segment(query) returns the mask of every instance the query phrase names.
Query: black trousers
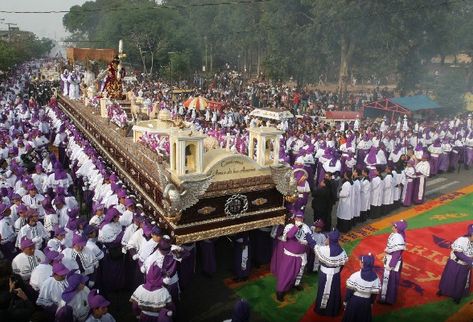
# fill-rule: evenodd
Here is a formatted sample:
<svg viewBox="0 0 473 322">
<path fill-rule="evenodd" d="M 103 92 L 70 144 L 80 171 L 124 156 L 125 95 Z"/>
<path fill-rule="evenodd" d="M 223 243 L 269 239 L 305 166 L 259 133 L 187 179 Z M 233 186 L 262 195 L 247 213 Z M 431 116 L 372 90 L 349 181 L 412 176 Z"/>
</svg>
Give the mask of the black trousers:
<svg viewBox="0 0 473 322">
<path fill-rule="evenodd" d="M 346 233 L 350 231 L 352 227 L 353 224 L 351 220 L 345 220 L 338 218 L 337 219 L 337 229 L 342 233 Z"/>
</svg>

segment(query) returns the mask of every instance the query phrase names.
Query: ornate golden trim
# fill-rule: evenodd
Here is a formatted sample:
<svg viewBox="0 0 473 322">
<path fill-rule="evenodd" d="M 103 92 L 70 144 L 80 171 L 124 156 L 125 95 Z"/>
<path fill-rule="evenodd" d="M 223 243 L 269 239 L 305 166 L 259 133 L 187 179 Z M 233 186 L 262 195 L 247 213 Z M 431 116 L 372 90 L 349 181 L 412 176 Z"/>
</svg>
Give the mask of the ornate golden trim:
<svg viewBox="0 0 473 322">
<path fill-rule="evenodd" d="M 235 234 L 241 232 L 280 224 L 284 224 L 285 220 L 285 214 L 280 216 L 251 222 L 219 228 L 200 232 L 192 233 L 184 235 L 179 235 L 175 236 L 177 244 L 183 244 L 191 242 L 214 238 L 227 235 Z"/>
<path fill-rule="evenodd" d="M 203 221 L 194 222 L 186 224 L 182 224 L 177 227 L 178 228 L 185 228 L 192 227 L 218 222 L 229 221 L 234 219 L 234 217 L 230 216 L 223 216 L 225 217 L 220 217 Z M 285 207 L 281 206 L 280 207 L 276 207 L 259 210 L 240 214 L 238 217 L 239 218 L 247 217 L 256 215 L 270 212 L 285 211 L 286 209 Z"/>
<path fill-rule="evenodd" d="M 242 194 L 250 192 L 268 190 L 274 188 L 274 184 L 264 184 L 266 185 L 261 185 L 242 187 L 233 189 L 223 190 L 208 192 L 205 193 L 202 199 L 212 198 L 217 197 L 236 194 Z"/>
</svg>

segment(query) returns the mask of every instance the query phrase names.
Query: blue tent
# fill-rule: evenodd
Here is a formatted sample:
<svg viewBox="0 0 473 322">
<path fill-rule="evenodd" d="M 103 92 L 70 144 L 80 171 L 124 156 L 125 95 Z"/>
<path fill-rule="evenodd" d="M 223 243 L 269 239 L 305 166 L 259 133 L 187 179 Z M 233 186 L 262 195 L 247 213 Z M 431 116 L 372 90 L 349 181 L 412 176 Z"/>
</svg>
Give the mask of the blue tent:
<svg viewBox="0 0 473 322">
<path fill-rule="evenodd" d="M 424 95 L 415 95 L 417 96 L 398 97 L 389 99 L 390 101 L 403 107 L 413 112 L 429 109 L 437 109 L 441 107 L 439 104 L 428 97 Z"/>
</svg>

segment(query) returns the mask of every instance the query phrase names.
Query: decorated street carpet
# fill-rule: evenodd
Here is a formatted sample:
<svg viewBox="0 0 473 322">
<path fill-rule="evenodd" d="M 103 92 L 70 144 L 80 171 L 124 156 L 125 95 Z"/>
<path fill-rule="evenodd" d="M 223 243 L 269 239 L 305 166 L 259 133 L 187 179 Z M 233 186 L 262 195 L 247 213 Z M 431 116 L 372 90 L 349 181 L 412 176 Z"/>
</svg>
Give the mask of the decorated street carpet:
<svg viewBox="0 0 473 322">
<path fill-rule="evenodd" d="M 382 276 L 383 266 L 381 261 L 388 236 L 391 231 L 392 222 L 402 219 L 408 220 L 407 240 L 407 249 L 405 253 L 398 302 L 392 306 L 374 304 L 374 321 L 386 322 L 411 321 L 424 321 L 473 322 L 473 294 L 456 305 L 450 298 L 436 296 L 438 285 L 444 267 L 450 253 L 450 245 L 456 238 L 465 233 L 467 225 L 473 222 L 473 185 L 440 197 L 363 227 L 343 236 L 343 246 L 351 258 L 342 271 L 342 294 L 345 294 L 345 281 L 355 271 L 359 270 L 360 266 L 358 259 L 360 255 L 369 253 L 378 254 L 375 265 L 379 276 Z M 313 312 L 313 305 L 317 288 L 317 274 L 305 274 L 303 281 L 304 290 L 286 294 L 284 302 L 278 302 L 275 297 L 275 279 L 265 268 L 253 275 L 248 282 L 242 284 L 226 283 L 241 297 L 249 301 L 251 308 L 268 321 L 282 321 L 286 322 L 297 321 L 307 322 L 316 321 L 342 321 L 342 311 L 337 318 L 322 317 Z"/>
</svg>

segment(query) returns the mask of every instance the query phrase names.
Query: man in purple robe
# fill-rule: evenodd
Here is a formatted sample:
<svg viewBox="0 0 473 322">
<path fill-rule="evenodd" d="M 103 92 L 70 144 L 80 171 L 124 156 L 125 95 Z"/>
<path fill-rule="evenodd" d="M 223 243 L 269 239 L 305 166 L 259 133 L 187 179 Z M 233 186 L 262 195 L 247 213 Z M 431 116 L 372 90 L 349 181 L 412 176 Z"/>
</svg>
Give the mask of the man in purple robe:
<svg viewBox="0 0 473 322">
<path fill-rule="evenodd" d="M 467 229 L 467 234 L 456 239 L 451 246 L 452 250 L 444 270 L 440 281 L 438 295 L 441 296 L 449 296 L 458 304 L 462 297 L 468 296 L 470 292 L 472 274 L 471 269 L 473 265 L 473 224 L 470 224 Z"/>
<path fill-rule="evenodd" d="M 292 207 L 295 212 L 299 210 L 304 211 L 306 204 L 307 204 L 310 192 L 310 187 L 308 181 L 307 182 L 308 176 L 307 171 L 303 167 L 303 162 L 300 156 L 296 162 L 294 172 L 294 177 L 297 183 L 297 187 L 298 195 L 296 200 L 293 204 Z"/>
<path fill-rule="evenodd" d="M 304 215 L 301 209 L 294 212 L 295 215 L 293 221 L 285 226 L 281 239 L 283 242 L 282 253 L 278 260 L 278 267 L 276 273 L 277 284 L 276 285 L 276 293 L 278 301 L 284 301 L 284 294 L 294 287 L 298 290 L 302 290 L 302 286 L 300 285 L 306 263 L 307 264 L 306 246 L 305 235 L 311 233 L 310 229 L 304 222 Z"/>
<path fill-rule="evenodd" d="M 428 147 L 428 150 L 430 154 L 430 160 L 429 158 L 430 168 L 430 176 L 433 176 L 437 175 L 439 166 L 440 157 L 443 151 L 441 142 L 439 138 L 437 138 L 433 143 L 433 144 Z"/>
<path fill-rule="evenodd" d="M 369 175 L 369 179 L 372 180 L 377 174 L 375 173 L 376 167 L 378 164 L 378 160 L 377 155 L 378 151 L 376 147 L 372 146 L 369 151 L 364 160 L 366 167 L 370 170 Z"/>
<path fill-rule="evenodd" d="M 402 256 L 403 252 L 406 248 L 406 238 L 405 231 L 407 227 L 407 222 L 403 220 L 393 223 L 392 232 L 388 238 L 387 247 L 385 248 L 384 269 L 380 298 L 380 304 L 395 304 L 396 302 L 402 268 Z"/>
<path fill-rule="evenodd" d="M 314 252 L 320 263 L 320 269 L 318 279 L 318 288 L 315 303 L 314 312 L 320 315 L 329 316 L 337 316 L 340 310 L 342 301 L 341 298 L 341 275 L 340 273 L 343 267 L 348 260 L 348 256 L 339 243 L 340 234 L 337 230 L 333 230 L 328 234 L 328 238 L 325 246 L 320 246 L 312 239 L 310 234 L 306 235 L 307 242 L 311 248 L 314 248 Z"/>
<path fill-rule="evenodd" d="M 375 301 L 380 289 L 380 281 L 374 269 L 374 256 L 370 254 L 361 257 L 361 270 L 354 273 L 350 276 L 346 282 L 346 295 L 344 303 L 346 307 L 342 322 L 366 322 L 372 320 L 372 305 Z"/>
</svg>

